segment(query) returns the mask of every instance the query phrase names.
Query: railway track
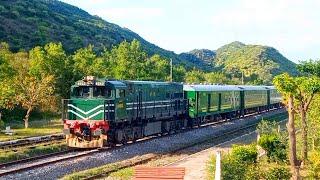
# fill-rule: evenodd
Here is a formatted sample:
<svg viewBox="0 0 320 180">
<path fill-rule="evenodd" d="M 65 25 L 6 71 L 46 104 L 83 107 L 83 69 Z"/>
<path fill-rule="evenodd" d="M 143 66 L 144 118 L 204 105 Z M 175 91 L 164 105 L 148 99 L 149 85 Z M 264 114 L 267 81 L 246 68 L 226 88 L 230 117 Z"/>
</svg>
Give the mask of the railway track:
<svg viewBox="0 0 320 180">
<path fill-rule="evenodd" d="M 44 136 L 32 137 L 21 139 L 14 140 L 10 141 L 6 141 L 0 142 L 0 149 L 5 149 L 18 147 L 34 145 L 35 144 L 48 142 L 60 140 L 64 138 L 64 135 L 61 133 L 57 134 L 47 135 Z"/>
<path fill-rule="evenodd" d="M 88 156 L 101 152 L 105 152 L 110 150 L 114 150 L 123 146 L 119 145 L 113 148 L 107 148 L 109 147 L 103 148 L 90 150 L 86 150 L 82 151 L 72 149 L 62 152 L 49 154 L 32 158 L 24 159 L 18 161 L 12 162 L 5 164 L 0 164 L 0 177 L 7 175 L 16 173 L 48 165 L 53 164 L 59 162 L 64 162 L 72 159 L 76 159 L 81 157 Z M 212 137 L 211 138 L 220 138 L 228 134 L 236 133 L 242 129 L 247 129 L 251 127 L 256 126 L 256 123 L 245 127 L 236 129 L 219 135 L 220 136 Z M 145 138 L 134 143 L 130 143 L 124 146 L 130 146 L 131 144 L 144 143 L 150 140 L 155 139 L 156 136 Z M 222 121 L 214 123 L 209 123 L 201 126 L 200 128 L 203 128 L 214 125 L 223 123 L 226 121 Z M 197 145 L 202 142 L 197 142 L 184 147 L 173 151 L 179 151 L 183 149 Z M 254 115 L 257 119 L 258 114 L 251 114 L 244 118 L 249 118 Z M 183 132 L 191 131 L 194 129 L 188 129 Z M 172 134 L 167 134 L 162 137 L 169 136 Z"/>
</svg>

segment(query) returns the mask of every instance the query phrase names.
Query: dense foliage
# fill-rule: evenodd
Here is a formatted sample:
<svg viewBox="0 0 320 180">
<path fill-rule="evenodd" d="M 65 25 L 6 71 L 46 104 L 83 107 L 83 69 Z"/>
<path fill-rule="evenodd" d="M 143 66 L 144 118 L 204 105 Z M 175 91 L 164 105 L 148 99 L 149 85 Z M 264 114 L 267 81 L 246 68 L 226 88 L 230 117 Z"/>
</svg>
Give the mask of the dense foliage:
<svg viewBox="0 0 320 180">
<path fill-rule="evenodd" d="M 250 145 L 252 146 L 234 146 L 232 149 L 231 153 L 223 156 L 221 164 L 222 168 L 222 170 L 221 174 L 223 179 L 231 179 L 235 180 L 250 179 L 257 179 L 251 177 L 256 173 L 251 173 L 252 171 L 255 172 L 257 171 L 254 163 L 256 162 L 257 156 L 258 154 L 256 149 L 254 145 Z"/>
<path fill-rule="evenodd" d="M 85 11 L 76 7 L 57 0 L 5 0 L 0 2 L 0 21 L 2 22 L 0 25 L 0 41 L 8 42 L 12 50 L 15 51 L 23 50 L 27 51 L 36 46 L 43 46 L 50 42 L 61 42 L 67 53 L 72 53 L 77 50 L 92 44 L 95 52 L 102 52 L 105 47 L 109 49 L 125 40 L 129 42 L 135 39 L 139 40 L 143 49 L 150 55 L 156 54 L 173 59 L 175 63 L 181 63 L 186 64 L 189 66 L 195 66 L 197 65 L 182 60 L 173 52 L 165 50 L 145 40 L 137 34 L 126 28 L 123 28 L 115 24 L 110 23 L 100 18 L 100 17 L 91 15 Z"/>
<path fill-rule="evenodd" d="M 23 108 L 26 112 L 24 116 L 25 123 L 27 122 L 32 111 L 36 109 L 40 110 L 57 112 L 59 108 L 59 99 L 69 97 L 70 86 L 76 81 L 87 75 L 93 75 L 99 77 L 122 79 L 129 80 L 151 80 L 166 81 L 170 79 L 170 66 L 168 61 L 159 55 L 148 56 L 136 39 L 131 42 L 123 42 L 109 50 L 105 49 L 102 53 L 95 53 L 93 45 L 77 50 L 71 55 L 67 55 L 61 43 L 49 43 L 43 46 L 39 46 L 35 47 L 28 52 L 22 52 L 14 53 L 9 50 L 8 44 L 2 43 L 0 47 L 0 69 L 1 75 L 0 98 L 0 109 L 10 109 L 14 108 L 14 110 Z M 175 73 L 172 80 L 184 81 L 186 70 L 181 66 L 174 66 L 173 70 Z M 9 121 L 10 117 L 3 117 Z"/>
<path fill-rule="evenodd" d="M 287 71 L 295 75 L 295 65 L 284 57 L 276 50 L 272 48 L 263 46 L 246 45 L 239 43 L 232 43 L 219 48 L 216 52 L 205 49 L 195 50 L 177 55 L 174 52 L 165 50 L 145 40 L 137 34 L 126 28 L 108 22 L 97 16 L 93 16 L 86 12 L 74 6 L 55 0 L 2 0 L 0 4 L 0 41 L 8 42 L 11 49 L 15 52 L 21 50 L 28 51 L 36 46 L 43 46 L 51 42 L 61 42 L 67 54 L 71 54 L 79 49 L 92 45 L 92 51 L 102 53 L 105 48 L 110 49 L 124 41 L 130 42 L 136 39 L 140 42 L 141 48 L 150 56 L 156 54 L 166 58 L 167 60 L 172 59 L 174 63 L 182 65 L 188 70 L 194 68 L 208 72 L 212 71 L 223 70 L 223 73 L 233 77 L 229 78 L 239 82 L 240 74 L 242 70 L 245 74 L 245 83 L 249 82 L 257 84 L 266 83 L 271 83 L 271 77 L 280 72 Z"/>
</svg>

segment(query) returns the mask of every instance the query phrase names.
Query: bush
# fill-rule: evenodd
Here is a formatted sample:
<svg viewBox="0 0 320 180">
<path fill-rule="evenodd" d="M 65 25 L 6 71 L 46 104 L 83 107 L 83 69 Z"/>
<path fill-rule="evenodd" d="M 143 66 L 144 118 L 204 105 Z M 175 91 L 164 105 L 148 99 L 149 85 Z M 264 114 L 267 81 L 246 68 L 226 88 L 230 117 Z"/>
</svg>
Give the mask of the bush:
<svg viewBox="0 0 320 180">
<path fill-rule="evenodd" d="M 221 167 L 222 165 L 222 170 L 221 174 L 223 179 L 227 179 L 240 180 L 244 179 L 246 170 L 248 165 L 248 163 L 243 163 L 239 161 L 229 154 L 230 155 L 226 155 L 222 160 Z"/>
<path fill-rule="evenodd" d="M 260 175 L 259 172 L 259 168 L 256 164 L 257 155 L 258 155 L 255 145 L 252 145 L 248 146 L 233 146 L 232 149 L 231 153 L 224 156 L 223 157 L 221 165 L 222 167 L 222 175 L 223 179 L 243 180 L 244 179 L 259 179 Z"/>
<path fill-rule="evenodd" d="M 241 162 L 252 163 L 256 162 L 258 154 L 257 150 L 255 146 L 256 145 L 250 145 L 248 146 L 234 146 L 232 147 L 231 156 L 232 156 L 237 160 Z"/>
<path fill-rule="evenodd" d="M 287 160 L 287 158 L 286 145 L 281 141 L 279 136 L 275 134 L 270 134 L 268 135 L 266 134 L 261 136 L 258 142 L 259 147 L 260 146 L 266 151 L 267 155 L 269 161 L 283 162 Z"/>
<path fill-rule="evenodd" d="M 277 167 L 275 167 L 266 172 L 265 177 L 266 180 L 289 180 L 291 178 L 291 174 L 289 169 L 285 167 L 281 166 Z"/>
<path fill-rule="evenodd" d="M 277 133 L 278 124 L 274 121 L 271 121 L 263 120 L 258 124 L 257 129 L 258 133 L 262 134 L 260 135 L 265 134 L 272 134 Z"/>
</svg>

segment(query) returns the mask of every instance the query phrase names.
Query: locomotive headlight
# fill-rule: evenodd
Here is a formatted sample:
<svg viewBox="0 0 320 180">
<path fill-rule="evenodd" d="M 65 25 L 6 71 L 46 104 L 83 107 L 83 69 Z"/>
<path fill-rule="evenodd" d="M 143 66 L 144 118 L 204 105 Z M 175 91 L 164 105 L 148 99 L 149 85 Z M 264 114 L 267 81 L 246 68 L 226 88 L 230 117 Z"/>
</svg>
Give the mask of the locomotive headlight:
<svg viewBox="0 0 320 180">
<path fill-rule="evenodd" d="M 93 135 L 96 136 L 100 136 L 102 134 L 102 130 L 100 129 L 95 129 L 97 130 L 93 131 Z"/>
</svg>

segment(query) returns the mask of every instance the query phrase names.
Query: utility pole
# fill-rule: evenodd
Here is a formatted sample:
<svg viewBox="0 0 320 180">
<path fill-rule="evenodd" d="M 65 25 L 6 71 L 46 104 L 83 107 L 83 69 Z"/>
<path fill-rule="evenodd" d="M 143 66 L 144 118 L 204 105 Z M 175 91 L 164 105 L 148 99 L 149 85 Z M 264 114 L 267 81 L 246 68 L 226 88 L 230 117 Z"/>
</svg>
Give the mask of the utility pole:
<svg viewBox="0 0 320 180">
<path fill-rule="evenodd" d="M 242 75 L 242 85 L 244 85 L 244 75 L 243 71 L 241 71 Z"/>
<path fill-rule="evenodd" d="M 173 79 L 173 67 L 172 58 L 170 58 L 170 80 L 172 83 Z"/>
<path fill-rule="evenodd" d="M 218 151 L 216 151 L 216 163 L 215 176 L 215 180 L 221 180 L 221 153 L 218 149 Z"/>
</svg>

